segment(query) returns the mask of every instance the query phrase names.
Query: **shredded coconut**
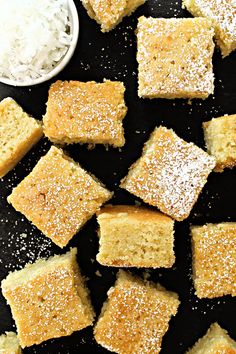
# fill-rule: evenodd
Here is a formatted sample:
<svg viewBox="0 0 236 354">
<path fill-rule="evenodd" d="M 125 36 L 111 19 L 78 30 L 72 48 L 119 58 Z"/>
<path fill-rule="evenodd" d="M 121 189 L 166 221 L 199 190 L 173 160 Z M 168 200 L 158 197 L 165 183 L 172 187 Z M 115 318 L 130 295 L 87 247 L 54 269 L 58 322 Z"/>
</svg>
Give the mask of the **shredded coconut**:
<svg viewBox="0 0 236 354">
<path fill-rule="evenodd" d="M 24 81 L 28 79 L 35 79 L 50 72 L 66 53 L 71 41 L 69 13 L 67 0 L 12 0 L 10 1 L 0 0 L 0 76 L 20 81 Z"/>
</svg>

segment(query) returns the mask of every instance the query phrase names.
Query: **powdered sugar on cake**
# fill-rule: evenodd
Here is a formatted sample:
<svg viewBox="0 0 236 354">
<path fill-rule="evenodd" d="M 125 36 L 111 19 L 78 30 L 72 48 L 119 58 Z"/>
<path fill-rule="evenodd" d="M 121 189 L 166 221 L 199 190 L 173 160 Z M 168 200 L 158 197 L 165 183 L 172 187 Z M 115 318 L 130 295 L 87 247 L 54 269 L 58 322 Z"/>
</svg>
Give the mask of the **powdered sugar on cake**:
<svg viewBox="0 0 236 354">
<path fill-rule="evenodd" d="M 137 37 L 138 41 L 138 47 L 137 60 L 139 64 L 139 96 L 150 98 L 160 97 L 167 98 L 204 98 L 213 93 L 214 87 L 214 77 L 212 69 L 212 56 L 214 48 L 213 39 L 214 31 L 210 21 L 206 19 L 161 19 L 140 17 L 139 21 Z"/>
<path fill-rule="evenodd" d="M 200 0 L 196 0 L 192 2 L 185 0 L 184 4 L 193 15 L 198 16 L 203 16 L 212 20 L 215 26 L 216 32 L 216 38 L 219 45 L 222 51 L 222 55 L 224 56 L 228 55 L 231 51 L 235 49 L 236 45 L 236 4 L 235 0 L 212 0 L 208 1 Z"/>
<path fill-rule="evenodd" d="M 154 131 L 144 150 L 143 157 L 131 169 L 122 186 L 132 193 L 141 198 L 146 202 L 157 207 L 162 211 L 177 220 L 181 220 L 187 217 L 196 201 L 201 190 L 206 182 L 208 176 L 215 165 L 215 160 L 202 150 L 193 144 L 185 142 L 177 136 L 174 132 L 163 127 L 160 127 Z"/>
</svg>

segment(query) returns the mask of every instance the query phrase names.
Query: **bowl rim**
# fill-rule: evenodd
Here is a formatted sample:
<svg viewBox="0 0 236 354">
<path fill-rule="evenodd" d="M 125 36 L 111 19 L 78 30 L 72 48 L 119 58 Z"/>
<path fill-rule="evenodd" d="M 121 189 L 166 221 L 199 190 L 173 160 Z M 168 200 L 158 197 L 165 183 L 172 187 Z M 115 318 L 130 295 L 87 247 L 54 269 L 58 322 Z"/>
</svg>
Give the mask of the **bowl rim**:
<svg viewBox="0 0 236 354">
<path fill-rule="evenodd" d="M 70 15 L 72 23 L 71 25 L 72 31 L 72 39 L 69 47 L 66 53 L 59 63 L 59 64 L 54 67 L 50 72 L 36 79 L 31 79 L 26 81 L 22 81 L 20 82 L 16 80 L 3 77 L 0 76 L 0 82 L 8 85 L 22 87 L 29 86 L 33 86 L 38 84 L 43 83 L 51 79 L 62 71 L 69 62 L 71 59 L 75 51 L 78 42 L 80 25 L 79 24 L 79 17 L 77 9 L 75 4 L 73 0 L 67 0 L 68 2 L 69 15 Z"/>
</svg>

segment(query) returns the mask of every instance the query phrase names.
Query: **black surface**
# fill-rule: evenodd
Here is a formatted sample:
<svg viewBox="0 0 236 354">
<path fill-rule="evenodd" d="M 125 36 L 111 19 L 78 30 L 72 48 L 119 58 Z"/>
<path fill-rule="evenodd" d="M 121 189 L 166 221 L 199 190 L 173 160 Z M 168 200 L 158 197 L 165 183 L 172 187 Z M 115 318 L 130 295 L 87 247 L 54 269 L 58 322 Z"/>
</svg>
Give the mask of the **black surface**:
<svg viewBox="0 0 236 354">
<path fill-rule="evenodd" d="M 202 122 L 227 113 L 236 113 L 236 92 L 235 88 L 236 76 L 236 52 L 222 60 L 219 51 L 215 51 L 214 62 L 215 82 L 216 86 L 215 95 L 204 101 L 193 101 L 190 106 L 185 100 L 170 101 L 166 100 L 145 100 L 137 98 L 137 74 L 135 29 L 139 15 L 150 15 L 154 17 L 189 17 L 189 14 L 181 9 L 180 1 L 160 0 L 150 0 L 130 17 L 125 19 L 116 29 L 107 34 L 102 34 L 97 24 L 89 18 L 79 1 L 77 1 L 80 19 L 80 36 L 77 49 L 71 63 L 57 78 L 87 81 L 90 80 L 101 81 L 105 78 L 123 80 L 127 88 L 126 99 L 129 110 L 124 122 L 125 132 L 127 143 L 121 151 L 109 148 L 108 152 L 102 145 L 90 151 L 84 146 L 67 147 L 67 150 L 73 158 L 103 181 L 109 189 L 115 191 L 112 202 L 116 204 L 121 203 L 133 204 L 136 198 L 118 188 L 120 179 L 126 175 L 128 167 L 140 156 L 142 146 L 155 126 L 162 124 L 175 130 L 178 135 L 188 141 L 192 141 L 204 148 L 203 135 L 201 127 Z M 191 277 L 191 256 L 189 232 L 189 224 L 203 224 L 207 222 L 236 221 L 235 206 L 236 195 L 235 184 L 236 170 L 212 174 L 189 218 L 184 222 L 175 224 L 175 242 L 176 262 L 173 269 L 165 270 L 150 270 L 151 279 L 159 281 L 170 290 L 176 291 L 180 295 L 181 303 L 177 316 L 171 320 L 170 329 L 164 338 L 162 354 L 183 354 L 207 329 L 213 321 L 218 321 L 236 340 L 236 329 L 235 325 L 236 305 L 235 300 L 229 297 L 212 300 L 198 300 L 194 295 Z M 7 204 L 6 197 L 10 194 L 12 187 L 17 185 L 31 170 L 39 159 L 49 149 L 50 143 L 44 138 L 0 183 L 0 279 L 5 278 L 9 271 L 18 269 L 39 257 L 62 253 L 60 249 L 48 240 L 20 214 Z M 117 269 L 104 267 L 94 261 L 98 250 L 98 242 L 96 233 L 97 225 L 94 217 L 73 239 L 63 252 L 74 246 L 78 247 L 79 261 L 83 274 L 89 278 L 88 285 L 91 291 L 92 301 L 98 315 L 107 291 L 114 281 Z M 49 341 L 39 346 L 26 349 L 24 353 L 106 353 L 107 351 L 96 345 L 92 333 L 92 327 L 71 336 Z M 40 119 L 45 112 L 45 106 L 50 81 L 37 87 L 25 88 L 15 88 L 0 84 L 0 99 L 10 96 L 17 100 L 27 112 Z M 15 330 L 9 308 L 0 294 L 0 332 Z M 21 233 L 27 234 L 27 238 L 22 238 Z M 143 270 L 134 270 L 141 275 Z M 101 278 L 96 271 L 101 273 Z"/>
</svg>

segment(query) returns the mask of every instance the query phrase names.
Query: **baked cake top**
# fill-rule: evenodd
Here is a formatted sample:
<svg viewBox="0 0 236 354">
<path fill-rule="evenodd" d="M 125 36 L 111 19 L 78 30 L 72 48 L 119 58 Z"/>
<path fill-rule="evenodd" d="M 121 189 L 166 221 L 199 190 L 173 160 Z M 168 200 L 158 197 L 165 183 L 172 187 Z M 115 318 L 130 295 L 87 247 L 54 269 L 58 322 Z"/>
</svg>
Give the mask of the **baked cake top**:
<svg viewBox="0 0 236 354">
<path fill-rule="evenodd" d="M 123 146 L 125 142 L 122 121 L 126 114 L 127 110 L 124 99 L 125 88 L 122 82 L 105 80 L 104 83 L 71 81 L 58 81 L 50 86 L 46 115 L 43 118 L 45 135 L 51 140 L 60 144 L 71 143 L 111 144 L 115 147 L 119 147 Z"/>
<path fill-rule="evenodd" d="M 146 353 L 155 354 L 160 353 L 162 338 L 168 329 L 171 316 L 176 315 L 179 304 L 178 296 L 174 293 L 167 291 L 159 285 L 155 285 L 151 283 L 146 283 L 124 271 L 119 271 L 117 281 L 114 287 L 109 290 L 108 295 L 108 302 L 105 303 L 95 329 L 95 338 L 97 342 L 107 349 L 122 354 Z"/>
<path fill-rule="evenodd" d="M 231 51 L 236 48 L 236 20 L 235 22 L 236 14 L 236 5 L 234 0 L 207 0 L 209 1 L 201 0 L 183 0 L 183 3 L 191 13 L 195 16 L 203 16 L 212 20 L 215 27 L 217 44 L 218 44 L 222 52 L 222 55 L 225 56 L 229 55 Z"/>
<path fill-rule="evenodd" d="M 46 155 L 42 157 L 32 171 L 17 187 L 13 189 L 12 193 L 8 198 L 8 202 L 12 204 L 16 210 L 23 214 L 47 236 L 53 240 L 59 247 L 64 247 L 89 218 L 95 213 L 104 202 L 111 198 L 112 193 L 107 190 L 92 176 L 71 159 L 64 154 L 62 150 L 52 146 Z"/>
<path fill-rule="evenodd" d="M 173 220 L 171 218 L 164 214 L 150 208 L 150 209 L 146 207 L 133 205 L 110 205 L 108 204 L 101 208 L 100 208 L 98 212 L 96 213 L 99 220 L 116 218 L 120 216 L 127 216 L 139 220 L 146 222 L 150 222 L 154 221 L 162 223 L 169 223 L 173 224 Z"/>
<path fill-rule="evenodd" d="M 88 13 L 89 16 L 97 21 L 97 23 L 101 25 L 102 32 L 106 32 L 111 30 L 119 23 L 120 23 L 124 16 L 129 16 L 132 12 L 136 10 L 136 8 L 143 4 L 147 0 L 121 0 L 117 1 L 105 0 L 81 0 Z"/>
<path fill-rule="evenodd" d="M 218 325 L 218 323 L 213 323 L 210 327 L 205 335 L 201 338 L 198 341 L 194 346 L 193 348 L 189 350 L 186 354 L 236 354 L 236 342 L 231 339 L 226 330 L 225 330 Z"/>
<path fill-rule="evenodd" d="M 204 18 L 189 19 L 185 18 L 178 19 L 174 18 L 169 19 L 157 18 L 146 18 L 142 16 L 139 19 L 137 31 L 138 48 L 137 59 L 139 66 L 139 96 L 151 98 L 159 97 L 168 98 L 206 98 L 209 94 L 213 93 L 214 85 L 213 86 L 214 78 L 212 67 L 212 57 L 214 48 L 213 37 L 214 31 L 211 21 Z"/>
<path fill-rule="evenodd" d="M 86 327 L 92 324 L 94 315 L 87 292 L 84 285 L 84 281 L 80 274 L 76 259 L 77 249 L 71 249 L 71 251 L 61 256 L 54 256 L 46 260 L 40 259 L 33 264 L 29 264 L 23 269 L 9 274 L 6 279 L 1 282 L 3 294 L 11 308 L 12 313 L 16 322 L 19 340 L 22 347 L 30 346 L 49 339 L 69 335 L 73 332 Z"/>
<path fill-rule="evenodd" d="M 207 154 L 207 153 L 192 143 L 187 143 L 176 135 L 173 131 L 164 127 L 160 127 L 155 129 L 145 146 L 141 158 L 132 165 L 127 176 L 122 182 L 121 186 L 135 195 L 141 198 L 146 202 L 157 207 L 163 212 L 180 221 L 187 218 L 201 191 L 207 180 L 209 174 L 215 166 L 215 159 Z"/>
<path fill-rule="evenodd" d="M 236 223 L 230 222 L 225 223 L 215 224 L 209 224 L 202 226 L 195 226 L 191 228 L 193 255 L 193 272 L 194 284 L 196 289 L 196 293 L 199 298 L 213 298 L 229 294 L 228 295 L 236 296 Z"/>
</svg>

